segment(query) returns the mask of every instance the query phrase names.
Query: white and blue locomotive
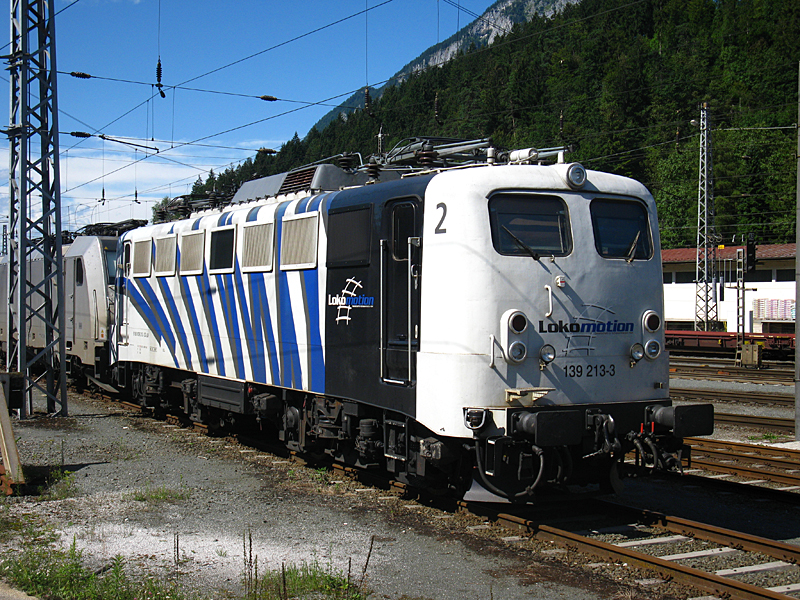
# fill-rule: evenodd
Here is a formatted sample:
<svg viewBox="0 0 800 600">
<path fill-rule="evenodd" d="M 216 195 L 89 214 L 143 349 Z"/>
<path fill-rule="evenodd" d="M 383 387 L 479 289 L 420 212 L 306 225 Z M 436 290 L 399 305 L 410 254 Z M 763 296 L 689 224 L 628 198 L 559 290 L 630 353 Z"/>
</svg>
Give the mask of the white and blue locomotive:
<svg viewBox="0 0 800 600">
<path fill-rule="evenodd" d="M 143 405 L 182 410 L 193 419 L 220 426 L 242 419 L 270 424 L 290 449 L 327 453 L 345 463 L 386 468 L 404 479 L 432 487 L 487 489 L 497 496 L 527 501 L 540 484 L 614 479 L 623 454 L 633 447 L 650 466 L 677 467 L 682 436 L 711 433 L 714 413 L 709 405 L 672 407 L 669 402 L 667 360 L 662 350 L 660 261 L 654 204 L 644 187 L 630 180 L 565 164 L 541 165 L 529 150 L 495 158 L 488 144 L 439 143 L 416 139 L 381 162 L 357 169 L 321 164 L 244 184 L 231 206 L 199 213 L 183 221 L 142 227 L 133 222 L 112 231 L 85 231 L 65 251 L 68 365 L 75 381 L 123 389 Z M 407 166 L 416 160 L 427 164 L 422 168 Z"/>
<path fill-rule="evenodd" d="M 431 487 L 482 490 L 513 500 L 529 500 L 540 484 L 614 480 L 625 452 L 636 448 L 645 464 L 677 467 L 684 436 L 710 434 L 714 427 L 711 405 L 671 406 L 663 329 L 662 277 L 655 201 L 637 181 L 568 164 L 539 164 L 532 150 L 495 157 L 492 147 L 481 150 L 482 161 L 448 167 L 447 155 L 464 154 L 463 145 L 414 140 L 391 161 L 358 169 L 320 164 L 246 183 L 229 206 L 126 232 L 120 237 L 114 323 L 110 347 L 113 382 L 143 405 L 181 407 L 192 419 L 222 426 L 246 418 L 271 426 L 291 450 L 329 454 L 338 462 L 386 469 L 401 479 Z M 402 166 L 416 155 L 423 158 L 424 168 Z"/>
</svg>

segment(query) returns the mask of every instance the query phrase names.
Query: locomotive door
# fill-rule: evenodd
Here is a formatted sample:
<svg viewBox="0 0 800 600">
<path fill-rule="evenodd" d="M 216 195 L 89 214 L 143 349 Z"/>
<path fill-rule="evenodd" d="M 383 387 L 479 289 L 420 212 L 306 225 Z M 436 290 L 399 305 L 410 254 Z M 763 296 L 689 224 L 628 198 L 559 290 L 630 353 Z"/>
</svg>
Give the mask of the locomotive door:
<svg viewBox="0 0 800 600">
<path fill-rule="evenodd" d="M 67 352 L 71 352 L 75 341 L 75 329 L 76 309 L 75 294 L 76 282 L 75 278 L 76 258 L 68 258 L 64 260 L 64 267 L 65 299 L 67 319 L 66 330 L 65 344 Z"/>
<path fill-rule="evenodd" d="M 421 249 L 422 213 L 419 203 L 416 199 L 405 199 L 387 204 L 383 219 L 386 238 L 381 241 L 381 292 L 382 296 L 381 331 L 381 378 L 388 383 L 410 385 L 415 381 L 416 363 L 416 354 L 419 348 Z"/>
<path fill-rule="evenodd" d="M 128 278 L 131 272 L 131 242 L 125 242 L 123 249 L 123 259 L 121 267 L 122 272 L 117 271 L 117 285 L 119 286 L 118 295 L 123 296 L 118 302 L 118 344 L 124 346 L 128 345 L 129 339 L 128 326 L 129 296 L 127 288 L 128 282 Z"/>
</svg>

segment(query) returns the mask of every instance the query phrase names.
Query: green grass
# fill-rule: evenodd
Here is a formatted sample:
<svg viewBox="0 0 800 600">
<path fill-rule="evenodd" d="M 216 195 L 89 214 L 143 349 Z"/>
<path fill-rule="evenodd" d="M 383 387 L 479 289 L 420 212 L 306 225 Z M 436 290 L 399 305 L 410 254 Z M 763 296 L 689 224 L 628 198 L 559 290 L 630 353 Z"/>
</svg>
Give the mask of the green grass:
<svg viewBox="0 0 800 600">
<path fill-rule="evenodd" d="M 171 570 L 143 571 L 139 564 L 127 569 L 123 556 L 115 556 L 109 564 L 98 570 L 89 568 L 83 551 L 78 549 L 75 542 L 66 550 L 59 547 L 57 534 L 39 519 L 14 519 L 8 515 L 8 510 L 0 504 L 0 539 L 16 539 L 19 549 L 4 549 L 0 563 L 0 577 L 8 582 L 12 587 L 41 598 L 64 600 L 200 600 L 207 597 L 218 597 L 218 593 L 206 596 L 188 591 L 177 573 Z M 343 574 L 329 566 L 325 567 L 316 562 L 293 565 L 282 565 L 281 569 L 259 573 L 258 558 L 252 551 L 252 537 L 249 537 L 249 550 L 245 544 L 245 559 L 242 573 L 243 593 L 237 596 L 228 592 L 225 597 L 234 600 L 286 600 L 290 598 L 312 598 L 320 600 L 366 600 L 368 593 L 364 585 L 365 567 L 358 577 Z"/>
<path fill-rule="evenodd" d="M 289 598 L 323 598 L 329 600 L 365 600 L 368 594 L 362 585 L 329 566 L 325 567 L 315 561 L 299 565 L 285 565 L 279 570 L 270 571 L 262 575 L 256 572 L 250 577 L 245 577 L 245 591 L 244 600 L 285 600 Z"/>
<path fill-rule="evenodd" d="M 82 552 L 73 544 L 67 551 L 60 550 L 48 544 L 37 544 L 15 553 L 8 553 L 0 565 L 0 575 L 16 588 L 39 597 L 66 600 L 181 600 L 188 598 L 177 585 L 154 579 L 133 580 L 125 573 L 124 560 L 121 556 L 115 557 L 107 567 L 97 572 L 88 569 L 84 564 Z"/>
<path fill-rule="evenodd" d="M 129 500 L 133 500 L 150 504 L 177 503 L 190 497 L 192 493 L 186 488 L 174 489 L 163 486 L 152 488 L 148 488 L 127 494 L 124 498 Z"/>
</svg>

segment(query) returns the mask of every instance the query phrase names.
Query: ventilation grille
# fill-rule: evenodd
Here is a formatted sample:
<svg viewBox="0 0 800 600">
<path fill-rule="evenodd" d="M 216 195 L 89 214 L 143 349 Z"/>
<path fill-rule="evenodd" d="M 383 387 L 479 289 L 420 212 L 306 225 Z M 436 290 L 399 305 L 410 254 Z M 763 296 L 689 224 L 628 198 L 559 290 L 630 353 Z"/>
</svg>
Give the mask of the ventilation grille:
<svg viewBox="0 0 800 600">
<path fill-rule="evenodd" d="M 313 214 L 289 220 L 284 220 L 281 244 L 281 269 L 286 270 L 312 268 L 316 267 L 318 213 Z"/>
<path fill-rule="evenodd" d="M 155 240 L 155 270 L 156 274 L 160 274 L 171 275 L 175 273 L 176 259 L 177 239 L 175 235 L 167 238 L 159 238 Z"/>
<path fill-rule="evenodd" d="M 204 241 L 204 232 L 184 234 L 181 241 L 181 262 L 180 267 L 181 273 L 194 272 L 202 272 L 203 267 Z"/>
<path fill-rule="evenodd" d="M 134 276 L 149 276 L 150 272 L 151 258 L 151 252 L 152 240 L 143 240 L 134 242 L 133 273 Z"/>
<path fill-rule="evenodd" d="M 267 223 L 250 226 L 243 228 L 243 246 L 242 267 L 246 269 L 258 269 L 268 271 L 272 270 L 273 256 L 273 231 L 274 227 L 273 223 Z"/>
<path fill-rule="evenodd" d="M 308 168 L 288 173 L 287 174 L 277 194 L 287 194 L 300 191 L 310 190 L 311 186 L 317 167 L 313 166 Z"/>
</svg>

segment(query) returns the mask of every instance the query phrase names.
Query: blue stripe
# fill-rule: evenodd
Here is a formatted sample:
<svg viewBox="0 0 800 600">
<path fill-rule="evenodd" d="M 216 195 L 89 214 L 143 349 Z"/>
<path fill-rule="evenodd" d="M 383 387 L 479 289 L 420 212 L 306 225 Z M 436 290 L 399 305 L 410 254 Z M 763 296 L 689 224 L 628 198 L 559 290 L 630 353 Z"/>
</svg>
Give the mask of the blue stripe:
<svg viewBox="0 0 800 600">
<path fill-rule="evenodd" d="M 235 362 L 238 379 L 246 379 L 246 372 L 244 362 L 242 343 L 236 311 L 236 302 L 233 278 L 231 274 L 225 274 L 217 277 L 220 281 L 224 280 L 225 297 L 227 305 L 225 312 L 231 343 L 231 348 L 235 355 Z"/>
<path fill-rule="evenodd" d="M 191 229 L 195 231 L 199 230 L 200 222 L 201 222 L 201 218 L 197 218 L 193 223 L 191 227 Z"/>
<path fill-rule="evenodd" d="M 295 210 L 295 214 L 300 214 L 306 212 L 306 208 L 311 198 L 311 196 L 308 197 L 303 199 L 298 203 L 298 204 Z"/>
<path fill-rule="evenodd" d="M 274 333 L 273 328 L 266 289 L 265 277 L 263 273 L 253 273 L 250 280 L 255 282 L 256 291 L 258 295 L 258 311 L 254 303 L 253 311 L 254 317 L 253 316 L 254 324 L 257 320 L 262 323 L 264 333 L 267 339 L 267 351 L 269 356 L 272 376 L 271 384 L 279 384 L 281 379 Z"/>
<path fill-rule="evenodd" d="M 248 296 L 245 291 L 242 279 L 242 275 L 237 261 L 236 268 L 234 274 L 239 307 L 242 321 L 245 331 L 245 339 L 248 349 L 248 355 L 253 371 L 253 379 L 260 382 L 265 382 L 266 378 L 266 367 L 264 353 L 264 345 L 259 330 L 257 338 L 254 332 L 252 324 L 251 326 L 250 312 L 248 308 Z M 255 304 L 252 300 L 250 304 Z"/>
<path fill-rule="evenodd" d="M 166 283 L 166 277 L 156 277 L 157 281 L 159 285 L 162 295 L 165 299 L 171 320 L 174 324 L 178 335 L 178 340 L 189 370 L 193 370 L 191 351 L 187 342 L 188 341 L 173 297 L 171 291 Z M 176 366 L 178 366 L 177 356 L 174 355 Z"/>
<path fill-rule="evenodd" d="M 226 375 L 224 355 L 222 351 L 220 335 L 210 291 L 210 284 L 207 271 L 205 268 L 201 280 L 201 295 L 204 299 L 202 301 L 206 309 L 206 313 L 210 322 L 210 329 L 214 348 L 218 374 L 222 376 Z"/>
<path fill-rule="evenodd" d="M 189 288 L 189 277 L 183 276 L 178 278 L 181 288 L 181 293 L 190 318 L 190 324 L 193 337 L 197 345 L 197 349 L 203 372 L 208 373 L 209 371 L 207 358 L 204 346 L 203 338 L 200 327 L 196 311 Z"/>
<path fill-rule="evenodd" d="M 309 349 L 311 368 L 309 385 L 312 392 L 324 393 L 325 375 L 325 366 L 321 338 L 319 312 L 319 290 L 318 279 L 319 273 L 318 269 L 303 270 L 306 294 L 306 303 L 309 308 L 308 313 L 309 320 L 308 324 L 309 334 Z"/>
<path fill-rule="evenodd" d="M 159 323 L 165 341 L 174 359 L 176 368 L 178 365 L 176 354 L 176 344 L 175 337 L 169 325 L 169 321 L 161 306 L 161 305 L 154 291 L 146 279 L 139 279 L 139 285 L 143 294 L 147 299 L 149 305 L 154 314 L 156 319 Z"/>
<path fill-rule="evenodd" d="M 253 208 L 248 212 L 246 219 L 247 222 L 252 222 L 257 220 L 258 213 L 261 207 L 262 206 L 258 206 Z"/>
<path fill-rule="evenodd" d="M 278 269 L 277 275 L 280 329 L 281 336 L 280 347 L 282 370 L 281 382 L 283 386 L 299 389 L 302 387 L 302 374 L 299 357 L 287 273 Z M 277 210 L 275 220 L 277 232 L 277 265 L 281 265 L 282 218 L 290 202 L 280 204 Z"/>
<path fill-rule="evenodd" d="M 147 325 L 149 330 L 153 332 L 159 342 L 163 337 L 162 332 L 158 324 L 155 316 L 147 302 L 132 283 L 129 279 L 126 287 L 126 291 L 132 304 Z"/>
</svg>

